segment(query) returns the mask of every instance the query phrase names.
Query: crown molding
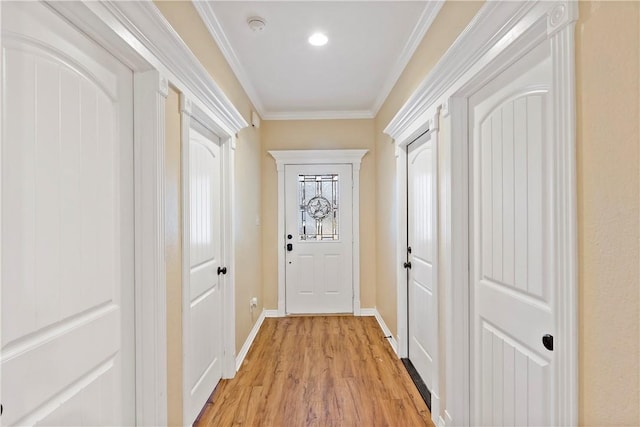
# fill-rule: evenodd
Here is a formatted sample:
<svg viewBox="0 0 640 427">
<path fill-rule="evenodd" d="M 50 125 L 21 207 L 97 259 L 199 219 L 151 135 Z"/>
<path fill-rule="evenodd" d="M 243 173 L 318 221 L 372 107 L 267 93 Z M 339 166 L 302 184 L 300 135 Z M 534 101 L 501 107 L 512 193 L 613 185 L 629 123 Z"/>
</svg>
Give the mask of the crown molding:
<svg viewBox="0 0 640 427">
<path fill-rule="evenodd" d="M 201 1 L 192 1 L 195 9 L 200 16 L 213 39 L 214 39 L 238 80 L 263 120 L 311 120 L 334 119 L 369 119 L 375 117 L 375 111 L 368 110 L 350 111 L 315 111 L 311 112 L 293 111 L 270 111 L 266 109 L 257 92 L 229 41 L 210 3 Z"/>
<path fill-rule="evenodd" d="M 267 113 L 262 116 L 263 120 L 314 120 L 337 119 L 373 119 L 375 115 L 374 111 L 364 110 L 355 110 L 353 111 L 330 111 L 286 112 L 275 112 Z"/>
<path fill-rule="evenodd" d="M 144 1 L 126 2 L 114 0 L 97 2 L 92 1 L 74 2 L 52 2 L 48 4 L 66 16 L 84 18 L 79 21 L 85 21 L 87 25 L 98 25 L 102 26 L 91 33 L 97 32 L 99 41 L 104 25 L 119 35 L 121 46 L 128 45 L 150 66 L 155 68 L 173 84 L 190 92 L 198 102 L 216 118 L 220 127 L 233 134 L 249 125 L 212 77 L 154 4 L 152 1 Z M 129 64 L 140 62 L 135 58 L 131 57 Z M 118 50 L 127 51 L 123 47 Z"/>
<path fill-rule="evenodd" d="M 492 1 L 486 3 L 401 108 L 384 130 L 384 133 L 397 140 L 405 135 L 420 117 L 428 112 L 472 67 L 477 66 L 481 61 L 489 61 L 508 46 L 520 35 L 540 19 L 552 13 L 549 18 L 550 24 L 554 31 L 570 22 L 576 21 L 576 1 L 541 2 L 504 2 Z"/>
<path fill-rule="evenodd" d="M 231 45 L 211 5 L 211 2 L 203 1 L 192 1 L 193 6 L 201 18 L 207 29 L 221 51 L 238 80 L 260 116 L 264 118 L 266 112 L 263 104 L 260 99 L 256 90 L 239 60 L 237 55 Z"/>
<path fill-rule="evenodd" d="M 400 77 L 427 32 L 435 20 L 438 14 L 445 2 L 444 0 L 427 1 L 425 7 L 407 42 L 403 48 L 391 72 L 376 99 L 371 110 L 376 115 L 380 109 Z"/>
<path fill-rule="evenodd" d="M 427 2 L 409 38 L 405 44 L 392 69 L 370 109 L 366 110 L 332 110 L 312 112 L 282 111 L 275 111 L 267 109 L 262 101 L 227 37 L 212 7 L 210 2 L 192 0 L 193 5 L 212 37 L 214 39 L 238 80 L 261 117 L 265 120 L 312 120 L 335 119 L 369 119 L 374 118 L 404 70 L 424 36 L 434 21 L 443 5 L 445 0 L 438 0 Z"/>
</svg>

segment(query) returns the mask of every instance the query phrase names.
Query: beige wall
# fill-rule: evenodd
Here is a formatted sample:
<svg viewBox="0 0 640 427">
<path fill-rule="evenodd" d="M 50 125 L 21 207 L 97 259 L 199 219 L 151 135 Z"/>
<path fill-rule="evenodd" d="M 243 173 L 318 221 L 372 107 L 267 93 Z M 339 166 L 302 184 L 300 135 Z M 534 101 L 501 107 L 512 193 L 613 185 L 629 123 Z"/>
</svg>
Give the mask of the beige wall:
<svg viewBox="0 0 640 427">
<path fill-rule="evenodd" d="M 639 318 L 640 237 L 639 110 L 640 5 L 636 2 L 580 2 L 580 17 L 576 30 L 578 198 L 579 266 L 580 423 L 592 425 L 640 425 Z M 381 131 L 482 4 L 448 1 L 376 118 L 377 262 L 377 306 L 388 326 L 396 333 L 395 231 L 389 206 L 383 202 L 394 197 L 394 154 L 391 142 Z"/>
<path fill-rule="evenodd" d="M 360 175 L 360 213 L 361 281 L 361 308 L 371 308 L 375 306 L 375 217 L 375 157 L 374 124 L 373 120 L 321 120 L 313 121 L 302 120 L 298 121 L 262 121 L 262 187 L 263 201 L 262 210 L 264 223 L 263 234 L 263 259 L 265 308 L 277 309 L 277 292 L 278 288 L 277 275 L 277 198 L 278 194 L 277 181 L 277 173 L 275 161 L 267 151 L 272 150 L 295 149 L 368 149 L 369 153 L 363 158 Z"/>
<path fill-rule="evenodd" d="M 239 132 L 235 157 L 235 204 L 236 208 L 234 217 L 235 225 L 235 274 L 236 288 L 235 299 L 236 327 L 236 354 L 239 352 L 264 306 L 262 262 L 262 230 L 261 207 L 262 200 L 261 187 L 261 138 L 259 129 L 248 127 Z M 258 297 L 258 306 L 251 311 L 249 302 L 252 297 Z"/>
<path fill-rule="evenodd" d="M 260 214 L 261 198 L 260 188 L 261 170 L 261 143 L 259 130 L 251 127 L 239 131 L 235 156 L 235 251 L 236 267 L 235 274 L 236 294 L 236 354 L 240 350 L 263 307 L 262 284 L 262 231 L 256 220 Z M 172 91 L 167 101 L 167 191 L 166 227 L 167 231 L 167 282 L 168 340 L 168 371 L 169 425 L 182 425 L 182 392 L 181 273 L 181 243 L 180 168 L 180 122 L 177 93 Z M 249 123 L 253 106 L 190 2 L 184 1 L 158 1 L 156 5 L 242 115 Z M 252 314 L 249 308 L 249 298 L 258 296 L 258 306 Z"/>
<path fill-rule="evenodd" d="M 582 424 L 597 425 L 640 425 L 638 300 L 640 255 L 639 250 L 639 143 L 639 6 L 638 2 L 581 2 L 576 44 L 577 86 L 577 148 L 578 170 L 580 313 L 580 419 Z"/>
<path fill-rule="evenodd" d="M 397 334 L 396 261 L 396 243 L 397 221 L 391 208 L 390 200 L 395 200 L 395 153 L 393 144 L 390 138 L 383 134 L 383 130 L 448 48 L 477 12 L 482 5 L 480 1 L 455 1 L 445 3 L 437 18 L 418 47 L 414 55 L 375 118 L 376 144 L 376 162 L 377 220 L 376 227 L 377 249 L 376 257 L 377 273 L 377 283 L 376 306 L 393 334 Z"/>
</svg>

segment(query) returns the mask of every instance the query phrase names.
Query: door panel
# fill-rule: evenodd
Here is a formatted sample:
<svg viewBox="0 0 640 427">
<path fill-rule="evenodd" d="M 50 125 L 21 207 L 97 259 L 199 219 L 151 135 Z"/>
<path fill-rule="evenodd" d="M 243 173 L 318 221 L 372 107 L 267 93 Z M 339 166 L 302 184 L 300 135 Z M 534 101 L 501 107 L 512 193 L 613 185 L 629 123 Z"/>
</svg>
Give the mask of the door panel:
<svg viewBox="0 0 640 427">
<path fill-rule="evenodd" d="M 552 383 L 553 375 L 553 354 L 542 345 L 542 335 L 554 333 L 551 268 L 553 263 L 552 226 L 549 215 L 551 168 L 545 160 L 550 138 L 549 119 L 553 109 L 550 101 L 551 73 L 548 45 L 542 44 L 501 74 L 471 98 L 469 103 L 472 134 L 473 181 L 473 241 L 471 282 L 473 299 L 472 332 L 472 379 L 475 383 L 472 394 L 472 414 L 479 425 L 550 425 L 554 399 Z"/>
<path fill-rule="evenodd" d="M 188 190 L 186 196 L 188 201 L 185 214 L 188 215 L 188 251 L 189 279 L 185 288 L 188 298 L 185 302 L 185 310 L 183 314 L 184 332 L 185 375 L 184 380 L 184 422 L 189 425 L 193 423 L 213 390 L 221 378 L 222 370 L 222 306 L 220 277 L 217 272 L 221 264 L 222 247 L 221 242 L 221 166 L 222 168 L 220 139 L 203 129 L 200 132 L 191 127 L 188 145 Z"/>
<path fill-rule="evenodd" d="M 352 165 L 285 165 L 285 225 L 286 233 L 285 244 L 292 244 L 292 250 L 286 252 L 285 278 L 286 282 L 286 313 L 345 313 L 353 311 L 352 255 Z"/>
<path fill-rule="evenodd" d="M 433 140 L 429 134 L 408 145 L 407 165 L 408 181 L 408 243 L 411 248 L 411 252 L 408 257 L 412 265 L 408 272 L 409 324 L 409 358 L 429 390 L 433 391 L 433 380 L 435 375 L 434 356 L 436 349 L 437 325 L 434 321 L 437 315 L 437 302 L 435 294 L 435 261 L 434 257 L 436 241 L 435 230 L 435 211 L 437 207 L 435 175 L 436 169 L 436 159 Z"/>
<path fill-rule="evenodd" d="M 3 106 L 2 177 L 2 381 L 3 424 L 125 425 L 134 423 L 133 279 L 133 189 L 132 74 L 130 70 L 43 5 L 38 3 L 3 3 L 2 8 L 4 93 Z"/>
</svg>

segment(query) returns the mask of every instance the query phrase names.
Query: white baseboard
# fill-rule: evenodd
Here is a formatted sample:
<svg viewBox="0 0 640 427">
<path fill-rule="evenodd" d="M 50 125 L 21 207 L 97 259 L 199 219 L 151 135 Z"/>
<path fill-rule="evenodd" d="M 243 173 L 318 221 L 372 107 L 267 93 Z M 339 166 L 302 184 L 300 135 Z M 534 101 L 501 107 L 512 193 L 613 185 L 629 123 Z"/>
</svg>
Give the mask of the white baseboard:
<svg viewBox="0 0 640 427">
<path fill-rule="evenodd" d="M 390 330 L 387 326 L 382 317 L 376 308 L 362 308 L 361 311 L 360 316 L 374 316 L 379 324 L 385 336 L 390 337 L 388 339 L 390 344 L 397 356 L 398 354 L 398 347 L 396 338 L 392 335 Z"/>
<path fill-rule="evenodd" d="M 444 427 L 444 420 L 440 413 L 440 399 L 438 394 L 434 390 L 431 393 L 431 409 L 430 411 L 432 415 L 432 420 L 437 427 Z"/>
<path fill-rule="evenodd" d="M 279 314 L 277 309 L 275 310 L 265 310 L 267 309 L 263 310 L 263 313 L 266 318 L 274 318 L 281 317 Z"/>
<path fill-rule="evenodd" d="M 454 425 L 453 424 L 453 419 L 449 412 L 446 410 L 444 410 L 444 412 L 445 418 L 443 422 L 443 426 L 449 425 L 450 426 Z"/>
<path fill-rule="evenodd" d="M 242 347 L 239 353 L 236 357 L 236 372 L 239 370 L 252 344 L 255 339 L 260 328 L 266 317 L 270 317 L 272 316 L 267 316 L 267 312 L 271 310 L 263 310 L 254 325 Z"/>
</svg>

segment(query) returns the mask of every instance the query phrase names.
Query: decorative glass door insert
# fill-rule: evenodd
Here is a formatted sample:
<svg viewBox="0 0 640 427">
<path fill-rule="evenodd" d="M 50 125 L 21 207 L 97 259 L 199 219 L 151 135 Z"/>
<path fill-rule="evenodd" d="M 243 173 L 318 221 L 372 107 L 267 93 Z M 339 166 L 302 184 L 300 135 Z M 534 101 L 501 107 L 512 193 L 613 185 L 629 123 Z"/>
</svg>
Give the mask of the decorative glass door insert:
<svg viewBox="0 0 640 427">
<path fill-rule="evenodd" d="M 339 240 L 339 174 L 307 175 L 299 174 L 298 179 L 298 204 L 299 208 L 298 221 L 299 240 Z"/>
</svg>

